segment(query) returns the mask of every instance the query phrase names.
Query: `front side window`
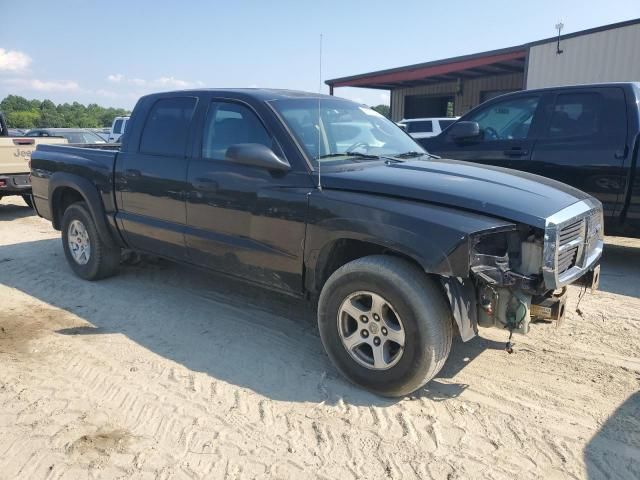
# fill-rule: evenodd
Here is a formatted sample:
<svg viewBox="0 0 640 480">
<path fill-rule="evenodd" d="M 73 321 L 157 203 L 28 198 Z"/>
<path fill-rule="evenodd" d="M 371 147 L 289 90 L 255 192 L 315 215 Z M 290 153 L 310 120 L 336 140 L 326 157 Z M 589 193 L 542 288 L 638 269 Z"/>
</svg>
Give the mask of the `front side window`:
<svg viewBox="0 0 640 480">
<path fill-rule="evenodd" d="M 205 123 L 202 146 L 202 157 L 215 160 L 224 160 L 229 147 L 237 144 L 258 143 L 273 149 L 272 139 L 254 112 L 244 105 L 235 103 L 214 101 L 210 105 Z"/>
<path fill-rule="evenodd" d="M 465 120 L 479 123 L 482 140 L 489 141 L 523 139 L 527 137 L 539 100 L 537 96 L 530 97 L 523 97 L 499 102 L 481 110 L 465 119 Z"/>
<path fill-rule="evenodd" d="M 433 129 L 432 121 L 412 121 L 407 123 L 407 133 L 432 133 Z"/>
<path fill-rule="evenodd" d="M 153 106 L 147 118 L 142 134 L 140 144 L 140 152 L 149 154 L 169 156 L 181 156 L 185 154 L 187 140 L 192 117 L 196 106 L 196 99 L 192 97 L 175 97 L 158 100 Z"/>
<path fill-rule="evenodd" d="M 375 160 L 384 157 L 408 154 L 423 155 L 424 151 L 416 142 L 394 123 L 370 108 L 343 99 L 291 98 L 270 102 L 291 131 L 300 145 L 316 166 L 318 162 L 327 163 L 341 163 L 355 161 Z"/>
<path fill-rule="evenodd" d="M 601 96 L 597 93 L 571 93 L 558 95 L 549 126 L 547 135 L 550 137 L 567 137 L 591 135 L 597 133 L 600 128 L 601 122 Z"/>
</svg>

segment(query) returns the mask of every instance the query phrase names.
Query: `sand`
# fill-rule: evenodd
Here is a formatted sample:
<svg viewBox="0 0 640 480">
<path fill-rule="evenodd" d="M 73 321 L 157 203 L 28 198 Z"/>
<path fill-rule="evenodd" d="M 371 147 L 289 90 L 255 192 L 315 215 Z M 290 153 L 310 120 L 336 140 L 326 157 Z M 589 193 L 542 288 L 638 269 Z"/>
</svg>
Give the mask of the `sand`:
<svg viewBox="0 0 640 480">
<path fill-rule="evenodd" d="M 420 479 L 640 478 L 640 241 L 608 237 L 602 270 L 602 290 L 581 300 L 582 318 L 575 311 L 578 288 L 571 288 L 568 318 L 563 325 L 535 324 L 529 336 L 515 336 L 515 354 L 508 355 L 503 348 L 508 334 L 501 330 L 481 329 L 481 336 L 465 344 L 455 341 L 449 361 L 437 378 L 410 398 L 391 400 L 372 395 L 344 381 L 330 363 L 321 346 L 312 309 L 302 302 L 165 261 L 148 261 L 124 268 L 119 276 L 91 284 L 72 275 L 61 249 L 60 234 L 15 199 L 4 198 L 0 203 L 0 478 L 145 478 Z"/>
</svg>

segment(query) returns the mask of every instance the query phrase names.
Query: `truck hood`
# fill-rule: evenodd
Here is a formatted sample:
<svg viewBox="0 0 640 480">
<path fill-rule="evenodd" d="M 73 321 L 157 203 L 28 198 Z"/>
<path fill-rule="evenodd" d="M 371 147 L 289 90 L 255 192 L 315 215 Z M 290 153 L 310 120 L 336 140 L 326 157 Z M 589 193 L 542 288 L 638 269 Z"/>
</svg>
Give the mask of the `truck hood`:
<svg viewBox="0 0 640 480">
<path fill-rule="evenodd" d="M 322 173 L 322 188 L 364 192 L 398 197 L 465 209 L 544 229 L 547 217 L 581 200 L 591 198 L 588 194 L 562 183 L 536 175 L 504 168 L 453 160 L 413 160 L 400 163 L 359 163 L 349 169 Z"/>
</svg>

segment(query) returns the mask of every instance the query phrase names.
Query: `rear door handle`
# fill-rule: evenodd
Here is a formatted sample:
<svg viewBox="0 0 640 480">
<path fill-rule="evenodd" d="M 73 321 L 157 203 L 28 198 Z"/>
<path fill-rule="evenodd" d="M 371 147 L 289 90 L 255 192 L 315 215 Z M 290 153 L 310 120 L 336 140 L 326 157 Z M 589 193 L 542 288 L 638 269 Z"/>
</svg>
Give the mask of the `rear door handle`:
<svg viewBox="0 0 640 480">
<path fill-rule="evenodd" d="M 503 153 L 508 156 L 523 156 L 528 155 L 528 150 L 517 147 L 507 150 L 506 149 Z"/>
<path fill-rule="evenodd" d="M 125 172 L 127 176 L 136 177 L 142 176 L 141 175 L 141 171 L 137 169 L 126 169 Z"/>
<path fill-rule="evenodd" d="M 614 157 L 617 159 L 625 159 L 628 153 L 628 146 L 626 146 L 622 149 L 618 150 L 614 153 Z"/>
</svg>

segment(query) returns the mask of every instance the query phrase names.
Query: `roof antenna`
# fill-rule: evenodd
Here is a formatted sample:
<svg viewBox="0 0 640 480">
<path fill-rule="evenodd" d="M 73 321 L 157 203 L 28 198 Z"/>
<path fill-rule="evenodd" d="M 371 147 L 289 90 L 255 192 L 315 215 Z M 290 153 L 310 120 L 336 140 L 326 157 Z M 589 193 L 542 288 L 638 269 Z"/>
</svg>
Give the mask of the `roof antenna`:
<svg viewBox="0 0 640 480">
<path fill-rule="evenodd" d="M 317 187 L 319 191 L 322 191 L 321 176 L 321 165 L 320 156 L 321 150 L 321 109 L 320 105 L 321 101 L 322 83 L 322 44 L 323 36 L 321 32 L 320 36 L 319 47 L 319 70 L 318 101 L 318 147 L 317 154 L 318 182 Z"/>
</svg>

